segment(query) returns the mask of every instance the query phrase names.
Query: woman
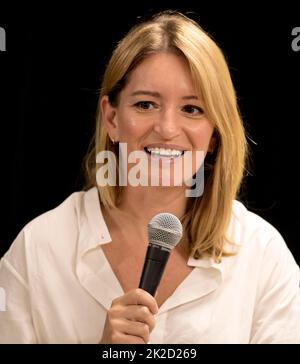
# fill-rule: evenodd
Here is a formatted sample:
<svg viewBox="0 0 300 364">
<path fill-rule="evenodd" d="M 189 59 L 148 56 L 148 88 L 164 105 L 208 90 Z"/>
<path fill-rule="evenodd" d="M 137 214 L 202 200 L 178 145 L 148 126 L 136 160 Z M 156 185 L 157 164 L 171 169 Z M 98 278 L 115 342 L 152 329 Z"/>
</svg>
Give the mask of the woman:
<svg viewBox="0 0 300 364">
<path fill-rule="evenodd" d="M 40 216 L 24 227 L 0 263 L 0 284 L 7 293 L 6 311 L 0 314 L 0 342 L 99 343 L 300 343 L 300 312 L 299 269 L 281 236 L 270 224 L 249 211 L 236 199 L 243 175 L 247 151 L 246 139 L 227 65 L 219 48 L 195 22 L 179 13 L 165 12 L 133 28 L 117 46 L 106 69 L 101 87 L 95 137 L 86 159 L 86 189 L 73 194 L 58 207 Z M 138 287 L 148 241 L 146 224 L 159 212 L 170 212 L 180 219 L 184 228 L 183 237 L 172 253 L 155 297 Z M 187 195 L 187 184 L 204 167 L 204 187 L 203 194 Z M 147 161 L 139 171 L 139 178 L 143 178 L 144 185 L 133 183 L 131 178 L 140 160 L 131 163 L 130 156 L 138 151 Z M 102 151 L 113 152 L 122 177 L 113 171 L 112 158 L 107 169 L 101 155 Z M 168 187 L 161 182 L 166 167 L 171 171 Z M 176 166 L 189 171 L 178 179 Z M 190 153 L 190 168 L 186 168 L 184 156 Z M 204 164 L 197 162 L 198 151 L 205 158 Z M 151 184 L 153 175 L 158 178 L 158 185 Z M 119 146 L 126 146 L 119 155 Z"/>
</svg>

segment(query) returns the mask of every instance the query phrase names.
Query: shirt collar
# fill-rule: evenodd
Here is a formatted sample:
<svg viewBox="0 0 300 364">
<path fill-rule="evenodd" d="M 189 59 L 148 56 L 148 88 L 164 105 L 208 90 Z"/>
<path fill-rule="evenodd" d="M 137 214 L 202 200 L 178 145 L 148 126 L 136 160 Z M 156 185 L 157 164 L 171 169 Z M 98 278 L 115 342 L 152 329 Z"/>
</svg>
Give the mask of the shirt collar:
<svg viewBox="0 0 300 364">
<path fill-rule="evenodd" d="M 84 255 L 87 251 L 97 247 L 97 246 L 111 242 L 111 237 L 103 216 L 100 204 L 97 186 L 94 187 L 85 192 L 83 202 L 84 211 L 81 215 L 81 222 L 79 242 L 79 256 Z M 190 256 L 187 265 L 196 268 L 212 268 L 218 270 L 222 275 L 224 272 L 224 258 L 221 263 L 217 263 L 210 257 L 204 257 L 200 259 L 196 259 Z"/>
<path fill-rule="evenodd" d="M 202 269 L 203 268 L 208 269 L 212 269 L 218 272 L 222 281 L 224 278 L 225 271 L 226 267 L 226 258 L 223 258 L 220 263 L 215 262 L 213 258 L 209 257 L 203 257 L 200 259 L 196 259 L 192 257 L 190 257 L 187 263 L 187 265 L 193 267 Z"/>
<path fill-rule="evenodd" d="M 79 210 L 79 237 L 77 255 L 77 274 L 81 283 L 90 293 L 97 300 L 107 309 L 109 308 L 112 300 L 123 293 L 122 289 L 117 279 L 107 281 L 102 277 L 112 273 L 111 269 L 109 265 L 101 251 L 98 251 L 96 262 L 88 252 L 101 245 L 111 242 L 111 237 L 102 214 L 97 187 L 94 187 L 84 193 L 82 202 L 83 204 Z M 160 314 L 183 303 L 194 300 L 215 290 L 223 280 L 224 266 L 224 261 L 218 264 L 211 258 L 207 258 L 195 259 L 190 257 L 187 264 L 195 268 L 188 279 L 184 280 L 174 293 L 160 308 Z"/>
<path fill-rule="evenodd" d="M 80 218 L 79 247 L 78 252 L 79 256 L 83 255 L 89 250 L 95 248 L 99 245 L 105 244 L 111 241 L 111 237 L 107 227 L 101 210 L 97 187 L 94 187 L 85 192 L 83 200 L 83 211 L 80 211 Z"/>
</svg>

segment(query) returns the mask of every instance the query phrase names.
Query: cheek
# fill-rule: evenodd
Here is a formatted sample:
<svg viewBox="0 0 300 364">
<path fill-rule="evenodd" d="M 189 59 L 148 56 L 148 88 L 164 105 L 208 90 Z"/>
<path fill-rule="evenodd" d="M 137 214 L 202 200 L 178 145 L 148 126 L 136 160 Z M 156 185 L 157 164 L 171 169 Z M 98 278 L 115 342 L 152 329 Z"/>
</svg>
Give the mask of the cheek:
<svg viewBox="0 0 300 364">
<path fill-rule="evenodd" d="M 143 136 L 147 131 L 151 130 L 152 126 L 151 123 L 143 121 L 145 120 L 140 120 L 135 116 L 131 116 L 129 115 L 125 118 L 121 118 L 118 120 L 119 130 L 120 139 L 122 139 L 122 141 L 129 141 Z"/>
<path fill-rule="evenodd" d="M 212 125 L 208 122 L 204 123 L 201 123 L 198 125 L 190 129 L 189 132 L 190 139 L 192 144 L 195 149 L 202 150 L 206 151 L 208 149 L 209 145 L 214 129 Z"/>
</svg>

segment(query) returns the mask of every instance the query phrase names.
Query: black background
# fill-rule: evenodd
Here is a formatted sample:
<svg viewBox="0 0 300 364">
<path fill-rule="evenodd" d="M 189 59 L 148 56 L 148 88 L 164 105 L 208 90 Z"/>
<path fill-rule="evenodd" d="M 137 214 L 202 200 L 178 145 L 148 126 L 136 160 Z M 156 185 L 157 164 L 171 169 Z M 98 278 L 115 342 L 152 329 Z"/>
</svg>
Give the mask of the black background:
<svg viewBox="0 0 300 364">
<path fill-rule="evenodd" d="M 295 4 L 286 2 L 282 5 L 270 5 L 263 8 L 258 4 L 222 5 L 213 2 L 209 7 L 206 1 L 149 1 L 118 3 L 98 2 L 97 6 L 92 3 L 84 2 L 64 8 L 60 5 L 18 5 L 8 8 L 0 4 L 0 26 L 6 29 L 7 51 L 0 53 L 0 88 L 1 182 L 0 256 L 6 251 L 17 234 L 25 224 L 40 214 L 58 205 L 73 192 L 82 189 L 81 163 L 94 129 L 94 120 L 101 75 L 115 44 L 137 20 L 157 11 L 171 8 L 186 12 L 208 31 L 225 53 L 236 89 L 242 114 L 250 137 L 256 144 L 250 142 L 252 153 L 252 168 L 243 192 L 243 200 L 248 208 L 272 223 L 283 235 L 296 260 L 300 265 L 300 247 L 298 243 L 299 210 L 298 153 L 300 62 L 300 52 L 294 52 L 291 47 L 293 27 L 300 26 L 300 14 Z"/>
</svg>

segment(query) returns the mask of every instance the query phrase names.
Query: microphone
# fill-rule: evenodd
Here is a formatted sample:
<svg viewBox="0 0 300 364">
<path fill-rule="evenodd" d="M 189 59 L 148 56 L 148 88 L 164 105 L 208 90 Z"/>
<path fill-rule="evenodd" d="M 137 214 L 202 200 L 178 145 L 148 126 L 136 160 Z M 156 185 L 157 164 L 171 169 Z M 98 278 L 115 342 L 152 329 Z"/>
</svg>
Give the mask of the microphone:
<svg viewBox="0 0 300 364">
<path fill-rule="evenodd" d="M 182 236 L 182 225 L 179 219 L 175 215 L 168 213 L 161 213 L 154 216 L 148 224 L 148 240 L 149 242 L 146 254 L 143 268 L 139 285 L 139 287 L 150 293 L 153 297 L 154 296 L 161 279 L 163 273 L 167 262 L 169 258 L 171 251 L 177 244 L 180 240 Z"/>
</svg>

